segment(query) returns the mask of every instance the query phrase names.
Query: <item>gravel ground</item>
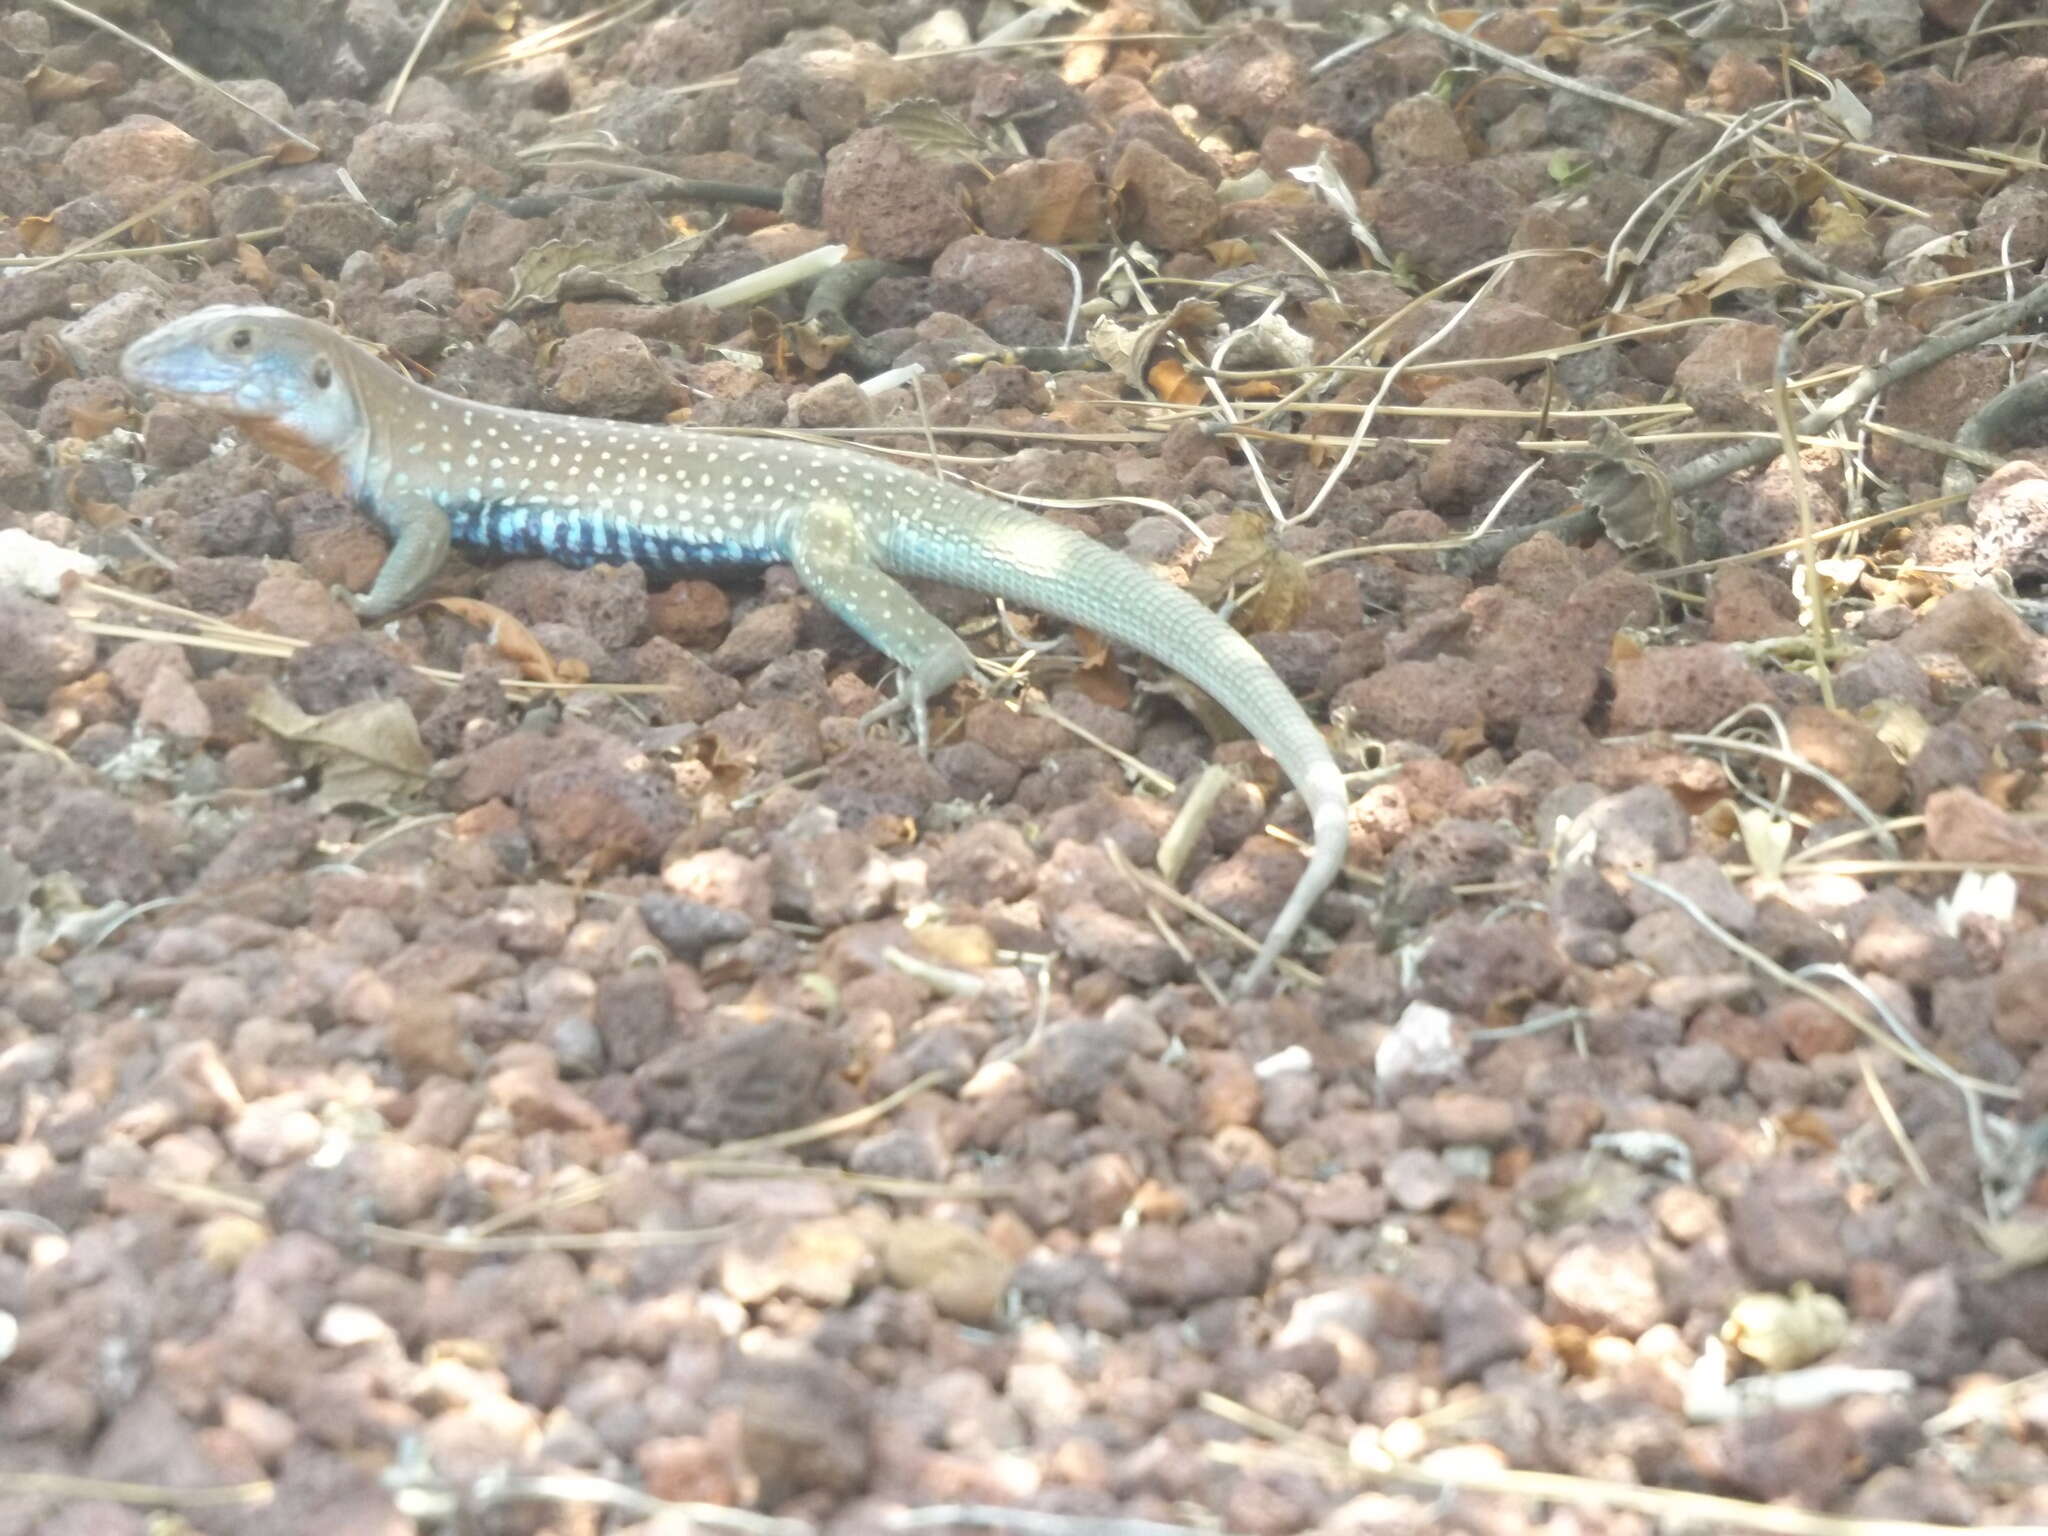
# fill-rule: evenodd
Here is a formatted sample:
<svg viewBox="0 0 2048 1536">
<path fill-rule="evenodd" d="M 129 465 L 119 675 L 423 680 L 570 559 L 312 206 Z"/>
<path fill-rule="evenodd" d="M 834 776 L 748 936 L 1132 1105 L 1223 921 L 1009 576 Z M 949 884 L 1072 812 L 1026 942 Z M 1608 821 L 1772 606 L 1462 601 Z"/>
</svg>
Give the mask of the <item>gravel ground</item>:
<svg viewBox="0 0 2048 1536">
<path fill-rule="evenodd" d="M 1027 1531 L 1031 1536 L 1757 1530 L 1812 1536 L 2048 1522 L 2048 644 L 2029 623 L 2048 564 L 2048 421 L 2029 332 L 2048 300 L 2048 29 L 2029 0 L 1738 0 L 1661 15 L 1574 5 L 1374 20 L 1337 5 L 1105 0 L 1071 11 L 894 0 L 707 0 L 579 13 L 566 0 L 450 9 L 387 0 L 127 0 L 97 29 L 54 6 L 0 12 L 0 23 L 0 1150 L 0 1535 Z M 594 416 L 835 434 L 1022 498 L 1222 601 L 1328 729 L 1356 794 L 1351 865 L 1278 997 L 1223 1001 L 1241 945 L 1285 900 L 1306 821 L 1268 761 L 1158 667 L 952 592 L 929 601 L 1011 675 L 940 699 L 934 753 L 858 727 L 887 670 L 779 569 L 652 588 L 640 569 L 455 562 L 426 605 L 367 630 L 331 589 L 366 587 L 386 548 L 369 519 L 201 412 L 128 394 L 119 351 L 168 316 L 228 300 L 322 315 L 450 393 Z M 850 257 L 830 278 L 717 305 L 696 296 L 832 244 Z M 1213 762 L 1237 772 L 1186 837 L 1175 816 Z M 138 39 L 227 84 L 250 111 L 166 68 Z M 1805 436 L 1796 471 L 1773 453 L 1781 416 Z"/>
</svg>

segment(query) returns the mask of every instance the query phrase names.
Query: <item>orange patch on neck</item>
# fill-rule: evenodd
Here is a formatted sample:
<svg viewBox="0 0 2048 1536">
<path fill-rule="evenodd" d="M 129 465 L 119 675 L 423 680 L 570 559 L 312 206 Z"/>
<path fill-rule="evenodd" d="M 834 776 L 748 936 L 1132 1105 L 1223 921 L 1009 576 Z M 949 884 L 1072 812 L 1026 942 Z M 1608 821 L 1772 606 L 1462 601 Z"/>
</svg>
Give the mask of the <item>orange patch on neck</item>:
<svg viewBox="0 0 2048 1536">
<path fill-rule="evenodd" d="M 313 476 L 336 495 L 347 495 L 346 480 L 339 459 L 330 451 L 320 448 L 270 418 L 235 417 L 236 424 L 258 447 Z"/>
</svg>

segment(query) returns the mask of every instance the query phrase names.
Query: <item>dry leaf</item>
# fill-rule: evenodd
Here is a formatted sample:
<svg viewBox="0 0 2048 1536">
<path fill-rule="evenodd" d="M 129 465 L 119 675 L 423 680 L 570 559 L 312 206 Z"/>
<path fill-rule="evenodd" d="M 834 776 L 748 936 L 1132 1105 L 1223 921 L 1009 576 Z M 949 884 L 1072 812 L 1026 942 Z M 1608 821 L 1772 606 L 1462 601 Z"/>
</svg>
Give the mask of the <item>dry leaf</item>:
<svg viewBox="0 0 2048 1536">
<path fill-rule="evenodd" d="M 2000 1257 L 1985 1278 L 1992 1280 L 2048 1264 L 2048 1222 L 2022 1218 L 1981 1227 L 1986 1246 Z"/>
<path fill-rule="evenodd" d="M 692 260 L 701 246 L 724 225 L 722 219 L 707 230 L 634 256 L 622 257 L 606 242 L 553 240 L 531 249 L 513 266 L 513 291 L 506 303 L 507 311 L 568 301 L 620 298 L 643 303 L 658 302 L 666 296 L 666 277 Z"/>
<path fill-rule="evenodd" d="M 70 437 L 86 441 L 93 441 L 130 421 L 132 412 L 124 405 L 88 401 L 71 404 L 68 412 Z"/>
<path fill-rule="evenodd" d="M 1801 1281 L 1793 1286 L 1790 1294 L 1752 1293 L 1736 1301 L 1721 1331 L 1722 1340 L 1769 1371 L 1778 1372 L 1799 1369 L 1832 1352 L 1848 1337 L 1848 1311 L 1840 1300 Z"/>
<path fill-rule="evenodd" d="M 71 73 L 42 63 L 32 70 L 22 81 L 32 103 L 45 105 L 76 101 L 92 95 L 105 94 L 117 89 L 121 82 L 120 72 L 109 60 L 91 64 L 84 73 Z"/>
<path fill-rule="evenodd" d="M 1232 369 L 1272 369 L 1305 370 L 1313 364 L 1315 355 L 1314 340 L 1293 325 L 1276 309 L 1266 313 L 1253 323 L 1230 334 L 1226 360 Z"/>
<path fill-rule="evenodd" d="M 245 242 L 238 242 L 235 253 L 236 268 L 243 279 L 260 290 L 268 291 L 275 281 L 264 254 L 259 248 Z"/>
<path fill-rule="evenodd" d="M 872 125 L 887 128 L 919 157 L 940 163 L 981 164 L 991 158 L 1009 158 L 1004 150 L 976 131 L 968 122 L 937 101 L 926 98 L 910 98 L 895 103 L 873 117 Z"/>
<path fill-rule="evenodd" d="M 1737 290 L 1775 288 L 1793 281 L 1760 237 L 1753 233 L 1744 233 L 1732 241 L 1720 260 L 1696 274 L 1692 284 L 1701 284 L 1707 298 L 1716 298 Z"/>
<path fill-rule="evenodd" d="M 1136 388 L 1144 388 L 1144 373 L 1152 352 L 1162 337 L 1171 332 L 1185 335 L 1213 328 L 1222 322 L 1221 310 L 1212 302 L 1204 299 L 1183 299 L 1173 309 L 1139 327 L 1123 327 L 1104 315 L 1088 331 L 1087 343 L 1092 354 Z"/>
<path fill-rule="evenodd" d="M 1112 654 L 1107 643 L 1100 634 L 1083 626 L 1076 626 L 1071 631 L 1072 640 L 1080 657 L 1082 670 L 1087 671 L 1097 671 L 1110 670 Z"/>
<path fill-rule="evenodd" d="M 1269 520 L 1251 511 L 1234 512 L 1221 539 L 1191 571 L 1187 590 L 1206 606 L 1214 607 L 1237 585 L 1256 579 L 1274 548 Z"/>
<path fill-rule="evenodd" d="M 1827 99 L 1820 109 L 1841 126 L 1849 139 L 1859 143 L 1868 142 L 1874 129 L 1874 115 L 1842 79 L 1821 75 L 1827 91 Z"/>
<path fill-rule="evenodd" d="M 1709 185 L 1709 202 L 1716 213 L 1727 219 L 1745 222 L 1747 213 L 1752 207 L 1783 221 L 1822 195 L 1833 185 L 1830 176 L 1811 161 L 1745 159 L 1732 164 Z"/>
<path fill-rule="evenodd" d="M 823 373 L 854 339 L 850 332 L 828 332 L 818 320 L 808 318 L 781 325 L 778 321 L 778 333 L 774 350 L 785 358 L 785 368 L 775 370 L 778 377 L 787 377 L 786 360 L 792 357 L 809 376 Z M 756 315 L 767 315 L 772 319 L 772 312 L 757 309 Z"/>
<path fill-rule="evenodd" d="M 1581 499 L 1597 514 L 1607 535 L 1625 551 L 1653 545 L 1673 563 L 1684 563 L 1689 557 L 1684 529 L 1677 515 L 1669 483 L 1662 470 L 1611 421 L 1597 417 L 1588 427 L 1589 452 L 1597 460 L 1583 477 L 1578 488 Z"/>
<path fill-rule="evenodd" d="M 453 30 L 457 33 L 476 31 L 489 31 L 502 34 L 511 32 L 517 25 L 521 16 L 521 7 L 516 0 L 504 5 L 494 12 L 474 0 L 469 0 L 453 21 Z"/>
<path fill-rule="evenodd" d="M 1731 292 L 1746 289 L 1774 290 L 1793 281 L 1760 237 L 1750 232 L 1736 237 L 1718 261 L 1700 270 L 1674 292 L 1646 299 L 1634 310 L 1638 318 L 1689 318 L 1706 314 L 1715 299 Z"/>
<path fill-rule="evenodd" d="M 998 947 L 991 931 L 979 924 L 957 923 L 934 923 L 920 926 L 910 931 L 910 947 L 914 952 L 933 963 L 964 971 L 981 971 L 996 964 Z"/>
<path fill-rule="evenodd" d="M 1844 203 L 1824 198 L 1810 205 L 1807 211 L 1808 225 L 1816 244 L 1822 247 L 1841 247 L 1860 242 L 1868 234 L 1868 219 L 1864 214 Z"/>
<path fill-rule="evenodd" d="M 1875 735 L 1900 762 L 1911 762 L 1923 748 L 1931 731 L 1930 723 L 1912 706 L 1896 698 L 1879 698 L 1857 711 L 1857 718 L 1870 727 Z"/>
<path fill-rule="evenodd" d="M 562 680 L 560 670 L 540 642 L 522 622 L 501 608 L 481 600 L 453 597 L 434 599 L 433 604 L 486 632 L 489 642 L 499 654 L 519 667 L 522 678 L 532 681 L 553 682 Z"/>
<path fill-rule="evenodd" d="M 308 714 L 271 685 L 250 703 L 247 717 L 289 744 L 302 764 L 320 769 L 321 783 L 314 802 L 322 811 L 350 804 L 386 810 L 412 799 L 425 783 L 431 763 L 411 709 L 399 698 L 367 700 L 317 717 Z"/>
<path fill-rule="evenodd" d="M 1157 18 L 1154 14 L 1117 4 L 1111 5 L 1080 22 L 1069 35 L 1070 43 L 1062 55 L 1060 74 L 1065 83 L 1078 87 L 1086 86 L 1108 72 L 1114 41 L 1120 33 L 1156 30 Z M 1147 78 L 1143 72 L 1137 78 Z"/>
<path fill-rule="evenodd" d="M 1146 375 L 1147 385 L 1160 401 L 1177 405 L 1199 405 L 1203 398 L 1203 390 L 1177 358 L 1167 357 L 1150 366 Z"/>
<path fill-rule="evenodd" d="M 27 215 L 16 224 L 17 235 L 27 254 L 39 256 L 54 255 L 62 249 L 62 240 L 51 218 L 40 215 Z"/>
<path fill-rule="evenodd" d="M 1306 609 L 1309 595 L 1309 580 L 1306 567 L 1298 557 L 1282 549 L 1275 543 L 1270 548 L 1265 563 L 1263 585 L 1246 606 L 1247 627 L 1255 634 L 1291 629 Z"/>
<path fill-rule="evenodd" d="M 1736 826 L 1751 864 L 1759 877 L 1766 880 L 1775 880 L 1782 874 L 1794 833 L 1792 823 L 1774 811 L 1760 806 L 1733 807 L 1731 802 L 1721 802 L 1731 806 Z"/>
</svg>

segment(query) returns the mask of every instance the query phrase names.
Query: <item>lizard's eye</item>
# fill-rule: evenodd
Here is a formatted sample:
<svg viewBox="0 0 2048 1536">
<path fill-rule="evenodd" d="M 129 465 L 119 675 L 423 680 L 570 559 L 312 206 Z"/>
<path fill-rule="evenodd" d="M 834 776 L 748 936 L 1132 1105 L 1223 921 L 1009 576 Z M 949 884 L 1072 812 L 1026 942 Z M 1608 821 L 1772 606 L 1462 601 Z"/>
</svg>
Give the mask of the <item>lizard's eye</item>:
<svg viewBox="0 0 2048 1536">
<path fill-rule="evenodd" d="M 229 344 L 232 349 L 238 351 L 246 351 L 252 343 L 253 339 L 252 332 L 245 327 L 236 330 L 230 334 Z"/>
<path fill-rule="evenodd" d="M 333 378 L 333 371 L 330 363 L 324 359 L 316 361 L 312 371 L 313 381 L 318 388 L 325 389 L 331 385 Z"/>
</svg>

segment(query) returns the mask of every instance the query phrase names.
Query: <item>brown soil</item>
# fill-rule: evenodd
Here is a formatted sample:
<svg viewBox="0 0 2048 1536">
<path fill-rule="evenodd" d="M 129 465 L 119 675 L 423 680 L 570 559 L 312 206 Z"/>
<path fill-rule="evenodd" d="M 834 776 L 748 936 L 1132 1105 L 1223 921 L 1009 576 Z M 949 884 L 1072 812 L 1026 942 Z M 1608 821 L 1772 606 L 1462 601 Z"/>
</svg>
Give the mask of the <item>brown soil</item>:
<svg viewBox="0 0 2048 1536">
<path fill-rule="evenodd" d="M 1932 1524 L 2048 1524 L 2048 640 L 2048 411 L 1971 420 L 2040 364 L 2029 334 L 2048 299 L 2048 30 L 2027 0 L 1859 0 L 1497 12 L 1360 32 L 1352 8 L 1110 0 L 975 50 L 1016 8 L 726 0 L 635 11 L 515 58 L 572 4 L 453 6 L 388 114 L 427 6 L 131 0 L 112 35 L 46 6 L 0 16 L 0 941 L 0 1497 L 0 1534 L 1021 1530 L 1045 1533 L 1804 1530 L 1799 1511 Z M 941 699 L 933 756 L 858 726 L 887 670 L 780 570 L 650 588 L 640 569 L 456 561 L 428 605 L 366 630 L 329 589 L 365 587 L 385 549 L 367 517 L 194 409 L 129 397 L 119 352 L 165 318 L 218 301 L 320 314 L 452 393 L 589 415 L 833 433 L 1023 497 L 1237 610 L 1354 774 L 1353 861 L 1277 999 L 1221 1001 L 1243 949 L 1142 883 L 1205 764 L 1236 767 L 1174 877 L 1199 908 L 1257 931 L 1290 889 L 1304 820 L 1267 761 L 1151 663 L 1068 642 L 1004 687 Z M 864 282 L 713 311 L 693 296 L 831 242 L 894 265 Z M 934 609 L 1008 661 L 1057 628 L 938 591 Z M 163 68 L 138 36 L 226 82 L 260 117 Z M 1774 457 L 1780 360 L 1800 460 Z"/>
</svg>

